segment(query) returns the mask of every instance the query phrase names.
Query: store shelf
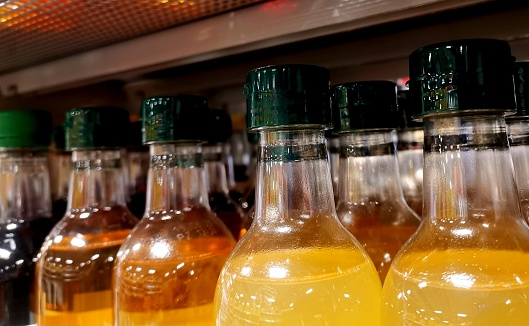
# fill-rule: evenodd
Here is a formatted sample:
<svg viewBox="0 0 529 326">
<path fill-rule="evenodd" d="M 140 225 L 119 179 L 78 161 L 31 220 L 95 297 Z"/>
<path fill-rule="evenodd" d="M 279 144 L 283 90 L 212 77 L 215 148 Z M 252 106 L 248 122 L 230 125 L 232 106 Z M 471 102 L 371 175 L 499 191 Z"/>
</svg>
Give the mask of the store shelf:
<svg viewBox="0 0 529 326">
<path fill-rule="evenodd" d="M 185 24 L 181 26 L 83 52 L 59 59 L 8 72 L 0 75 L 0 94 L 5 97 L 23 94 L 48 93 L 109 80 L 119 80 L 125 83 L 135 82 L 147 73 L 165 69 L 189 65 L 229 56 L 322 37 L 425 15 L 486 2 L 485 0 L 277 0 L 266 2 L 209 18 Z M 35 55 L 31 62 L 39 62 L 46 59 L 48 55 L 43 52 L 42 57 Z M 101 10 L 115 1 L 93 1 L 100 3 Z M 113 25 L 113 16 L 105 17 L 109 30 Z M 253 1 L 232 1 L 236 6 L 248 4 Z M 18 63 L 0 68 L 5 71 L 15 68 Z"/>
</svg>

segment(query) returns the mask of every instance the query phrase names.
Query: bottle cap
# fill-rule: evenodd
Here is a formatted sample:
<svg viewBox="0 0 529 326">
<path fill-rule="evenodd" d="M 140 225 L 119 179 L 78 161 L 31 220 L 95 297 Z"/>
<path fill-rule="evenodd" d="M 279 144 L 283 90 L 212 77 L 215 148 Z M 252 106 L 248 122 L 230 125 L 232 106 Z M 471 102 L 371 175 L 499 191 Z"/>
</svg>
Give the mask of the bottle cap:
<svg viewBox="0 0 529 326">
<path fill-rule="evenodd" d="M 489 111 L 505 112 L 514 111 L 516 107 L 512 74 L 512 66 L 513 62 L 509 44 L 505 41 L 490 39 L 467 39 L 435 44 L 418 49 L 411 54 L 409 60 L 410 79 L 409 86 L 411 94 L 412 106 L 422 109 L 419 118 L 433 114 L 467 113 Z"/>
<path fill-rule="evenodd" d="M 397 93 L 397 101 L 399 109 L 399 116 L 401 117 L 401 121 L 399 124 L 399 128 L 403 129 L 407 129 L 422 128 L 423 126 L 422 122 L 416 121 L 412 117 L 417 115 L 421 113 L 413 110 L 411 103 L 410 94 L 409 90 L 398 90 Z"/>
<path fill-rule="evenodd" d="M 37 110 L 13 110 L 11 111 L 0 111 L 0 147 L 9 148 L 45 148 L 50 147 L 53 128 L 52 118 L 51 114 L 45 111 Z"/>
<path fill-rule="evenodd" d="M 529 62 L 516 62 L 514 69 L 514 76 L 515 90 L 517 109 L 516 115 L 508 117 L 511 118 L 523 117 L 525 118 L 529 117 L 529 84 L 525 84 L 526 81 L 529 82 Z"/>
<path fill-rule="evenodd" d="M 354 82 L 333 86 L 333 115 L 335 120 L 334 131 L 339 133 L 369 129 L 394 129 L 398 127 L 398 109 L 396 95 L 396 84 L 389 81 L 365 81 L 361 82 Z"/>
<path fill-rule="evenodd" d="M 127 111 L 121 108 L 111 107 L 89 107 L 85 108 L 77 108 L 69 110 L 66 114 L 64 126 L 66 138 L 66 150 L 73 150 L 103 148 L 121 148 L 126 147 L 128 143 L 129 115 Z"/>
<path fill-rule="evenodd" d="M 161 96 L 144 99 L 142 104 L 143 144 L 162 142 L 189 141 L 207 141 L 207 134 L 204 130 L 208 123 L 208 118 L 210 115 L 206 100 L 204 97 L 188 95 L 180 95 L 178 96 Z"/>
<path fill-rule="evenodd" d="M 226 143 L 230 137 L 232 133 L 232 123 L 230 115 L 224 110 L 216 109 L 210 109 L 210 126 L 208 127 L 207 134 L 208 142 L 212 144 L 219 143 Z"/>
<path fill-rule="evenodd" d="M 65 150 L 65 141 L 66 143 L 65 136 L 64 127 L 65 126 L 61 125 L 53 128 L 53 139 L 55 146 L 56 150 Z"/>
<path fill-rule="evenodd" d="M 246 76 L 246 83 L 244 87 L 244 94 L 246 98 L 248 111 L 247 118 L 247 127 L 249 131 L 255 131 L 266 128 L 273 128 L 326 127 L 331 127 L 330 92 L 330 75 L 328 70 L 322 67 L 306 65 L 289 65 L 265 66 L 248 72 Z"/>
</svg>

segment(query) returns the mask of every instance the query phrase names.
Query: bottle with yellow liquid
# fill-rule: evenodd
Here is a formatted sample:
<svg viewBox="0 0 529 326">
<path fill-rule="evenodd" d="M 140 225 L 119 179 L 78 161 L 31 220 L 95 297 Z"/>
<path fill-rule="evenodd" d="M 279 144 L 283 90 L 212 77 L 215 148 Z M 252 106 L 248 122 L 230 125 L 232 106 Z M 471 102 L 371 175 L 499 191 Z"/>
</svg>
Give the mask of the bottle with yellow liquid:
<svg viewBox="0 0 529 326">
<path fill-rule="evenodd" d="M 379 325 L 381 285 L 374 266 L 358 242 L 338 221 L 336 214 L 324 135 L 324 130 L 330 126 L 330 91 L 328 70 L 317 66 L 295 65 L 281 65 L 261 68 L 249 72 L 246 77 L 245 93 L 248 107 L 248 129 L 259 133 L 255 220 L 246 234 L 239 242 L 224 267 L 218 283 L 215 298 L 215 321 L 217 326 L 271 325 Z"/>
<path fill-rule="evenodd" d="M 416 230 L 420 223 L 419 218 L 407 204 L 404 199 L 400 182 L 397 158 L 395 148 L 396 128 L 399 122 L 395 83 L 388 81 L 362 81 L 333 86 L 334 99 L 333 104 L 335 123 L 334 131 L 340 134 L 340 176 L 338 205 L 336 209 L 339 219 L 346 229 L 352 233 L 368 253 L 378 271 L 381 282 L 383 283 L 393 259 L 402 246 Z"/>
<path fill-rule="evenodd" d="M 410 57 L 410 88 L 413 104 L 421 109 L 425 132 L 424 209 L 422 223 L 418 231 L 394 259 L 383 288 L 382 325 L 390 326 L 407 325 L 475 325 L 486 326 L 501 325 L 518 326 L 527 325 L 529 317 L 529 228 L 521 214 L 508 144 L 504 115 L 515 111 L 511 53 L 508 43 L 499 40 L 471 39 L 430 45 L 415 51 Z"/>
<path fill-rule="evenodd" d="M 410 103 L 409 90 L 397 91 L 397 97 L 400 114 L 401 125 L 397 131 L 397 154 L 398 158 L 400 179 L 404 197 L 407 203 L 420 218 L 422 216 L 423 200 L 423 156 L 424 136 L 423 127 L 421 122 L 417 122 L 412 119 L 413 112 Z"/>
<path fill-rule="evenodd" d="M 529 108 L 526 107 L 529 105 L 529 86 L 524 82 L 529 81 L 529 62 L 516 62 L 514 70 L 515 89 L 517 109 L 517 114 L 506 117 L 511 154 L 513 160 L 519 199 L 523 217 L 529 222 Z"/>
<path fill-rule="evenodd" d="M 126 208 L 125 176 L 122 167 L 121 149 L 127 144 L 126 134 L 128 122 L 128 112 L 122 109 L 109 107 L 77 108 L 67 111 L 65 120 L 66 150 L 72 150 L 72 170 L 67 212 L 47 238 L 40 252 L 37 265 L 38 309 L 38 324 L 44 326 L 72 326 L 113 325 L 112 304 L 112 276 L 115 258 L 119 248 L 138 220 Z"/>
<path fill-rule="evenodd" d="M 196 96 L 181 96 L 172 97 L 155 97 L 144 99 L 142 106 L 143 140 L 150 148 L 150 166 L 148 176 L 146 213 L 120 249 L 116 265 L 114 294 L 116 318 L 115 326 L 213 325 L 213 299 L 216 282 L 225 261 L 235 244 L 234 238 L 219 218 L 211 211 L 208 200 L 202 152 L 200 142 L 206 139 L 204 129 L 211 114 L 204 98 Z"/>
</svg>

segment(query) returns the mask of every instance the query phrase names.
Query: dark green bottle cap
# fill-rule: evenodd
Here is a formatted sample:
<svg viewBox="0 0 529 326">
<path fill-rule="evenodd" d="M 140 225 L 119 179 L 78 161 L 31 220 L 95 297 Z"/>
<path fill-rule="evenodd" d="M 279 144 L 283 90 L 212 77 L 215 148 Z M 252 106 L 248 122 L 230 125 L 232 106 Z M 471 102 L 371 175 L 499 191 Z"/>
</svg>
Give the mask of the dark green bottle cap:
<svg viewBox="0 0 529 326">
<path fill-rule="evenodd" d="M 134 121 L 136 122 L 131 122 L 129 125 L 128 140 L 128 147 L 137 149 L 146 147 L 144 148 L 148 149 L 148 147 L 143 145 L 142 140 L 142 122 L 140 121 Z"/>
<path fill-rule="evenodd" d="M 121 108 L 111 107 L 89 107 L 85 108 L 77 108 L 67 111 L 64 126 L 66 137 L 66 150 L 72 150 L 114 148 L 121 148 L 126 147 L 128 143 L 129 115 L 127 111 Z"/>
<path fill-rule="evenodd" d="M 53 132 L 53 138 L 56 150 L 65 150 L 66 142 L 65 137 L 64 126 L 61 125 L 59 126 L 54 127 Z"/>
<path fill-rule="evenodd" d="M 216 109 L 210 109 L 210 125 L 205 132 L 207 132 L 208 142 L 212 144 L 219 143 L 226 143 L 229 139 L 232 133 L 232 123 L 230 115 L 224 110 Z"/>
<path fill-rule="evenodd" d="M 204 97 L 188 95 L 181 95 L 177 96 L 161 96 L 144 99 L 142 105 L 143 143 L 147 144 L 161 142 L 190 141 L 207 141 L 207 134 L 205 130 L 209 122 L 210 114 L 206 99 Z"/>
<path fill-rule="evenodd" d="M 465 113 L 474 113 L 486 111 L 506 112 L 515 110 L 516 106 L 514 94 L 512 71 L 512 58 L 509 44 L 505 41 L 490 39 L 469 39 L 453 41 L 426 46 L 415 51 L 410 55 L 409 62 L 410 79 L 409 86 L 411 92 L 412 106 L 421 108 L 421 118 L 432 114 Z"/>
<path fill-rule="evenodd" d="M 16 111 L 0 111 L 0 147 L 7 148 L 46 148 L 50 146 L 51 142 L 53 127 L 52 118 L 51 114 L 45 111 L 37 110 L 32 110 Z"/>
<path fill-rule="evenodd" d="M 398 127 L 398 109 L 396 95 L 396 84 L 389 81 L 365 81 L 361 82 L 354 82 L 333 86 L 333 115 L 335 120 L 334 127 L 334 131 L 338 133 L 363 130 L 368 129 L 394 129 Z"/>
<path fill-rule="evenodd" d="M 330 90 L 330 74 L 326 68 L 308 65 L 277 65 L 259 68 L 248 72 L 246 76 L 246 83 L 244 87 L 244 94 L 246 98 L 248 111 L 247 118 L 247 127 L 249 131 L 255 131 L 266 128 L 325 127 L 331 127 Z"/>
<path fill-rule="evenodd" d="M 417 121 L 413 119 L 413 116 L 419 115 L 422 112 L 413 109 L 409 90 L 398 90 L 397 93 L 397 101 L 399 108 L 399 116 L 402 118 L 399 124 L 399 128 L 404 129 L 411 129 L 422 128 L 423 126 L 422 122 Z"/>
<path fill-rule="evenodd" d="M 526 118 L 529 117 L 529 108 L 526 106 L 529 106 L 529 84 L 525 85 L 525 81 L 529 81 L 529 62 L 516 62 L 514 68 L 514 74 L 515 90 L 517 109 L 516 115 L 507 118 L 518 118 L 522 117 Z"/>
</svg>

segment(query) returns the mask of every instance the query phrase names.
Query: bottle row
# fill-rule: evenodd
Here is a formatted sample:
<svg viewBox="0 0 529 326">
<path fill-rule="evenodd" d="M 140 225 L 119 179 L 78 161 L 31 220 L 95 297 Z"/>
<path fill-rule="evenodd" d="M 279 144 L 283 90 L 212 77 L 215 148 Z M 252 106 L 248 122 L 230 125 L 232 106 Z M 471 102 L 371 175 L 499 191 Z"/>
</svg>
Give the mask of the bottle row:
<svg viewBox="0 0 529 326">
<path fill-rule="evenodd" d="M 529 314 L 529 234 L 524 197 L 529 184 L 529 116 L 525 111 L 527 65 L 513 62 L 508 43 L 498 40 L 472 39 L 429 45 L 410 54 L 410 92 L 397 96 L 395 83 L 384 81 L 364 81 L 331 86 L 328 69 L 304 65 L 269 66 L 250 71 L 246 76 L 247 128 L 256 136 L 255 204 L 251 205 L 252 190 L 244 199 L 246 214 L 229 198 L 223 147 L 231 131 L 230 118 L 224 111 L 210 109 L 203 97 L 183 95 L 146 98 L 142 103 L 141 138 L 146 150 L 123 150 L 128 144 L 128 112 L 110 107 L 71 109 L 66 115 L 64 127 L 64 155 L 56 155 L 49 166 L 54 172 L 52 193 L 68 193 L 66 200 L 51 209 L 50 182 L 46 161 L 51 135 L 51 117 L 42 111 L 0 111 L 0 226 L 1 324 L 12 325 L 266 325 L 526 325 Z M 423 130 L 410 123 L 397 137 L 397 129 L 404 113 L 423 121 Z"/>
</svg>

